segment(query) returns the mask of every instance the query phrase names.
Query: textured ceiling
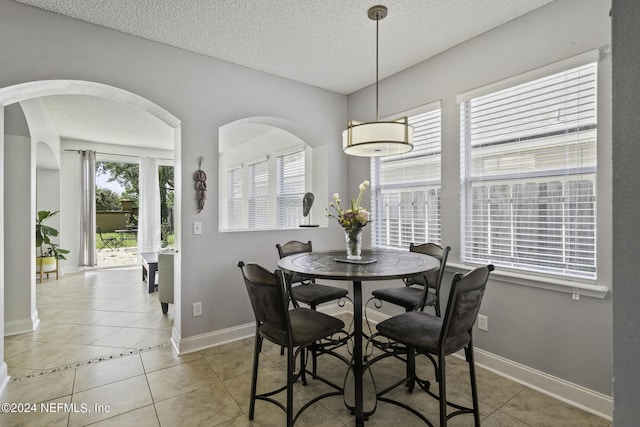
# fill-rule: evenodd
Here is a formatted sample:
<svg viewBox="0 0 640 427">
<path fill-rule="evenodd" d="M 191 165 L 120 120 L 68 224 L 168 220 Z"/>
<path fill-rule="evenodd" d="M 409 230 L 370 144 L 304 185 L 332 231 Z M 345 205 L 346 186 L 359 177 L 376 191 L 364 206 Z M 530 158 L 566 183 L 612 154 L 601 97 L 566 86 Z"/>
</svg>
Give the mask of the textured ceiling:
<svg viewBox="0 0 640 427">
<path fill-rule="evenodd" d="M 375 23 L 366 16 L 368 8 L 379 3 L 374 0 L 13 0 L 22 3 L 152 40 L 345 94 L 350 93 L 375 82 Z M 384 0 L 390 14 L 380 23 L 380 78 L 391 75 L 548 3 L 553 0 Z"/>
<path fill-rule="evenodd" d="M 174 140 L 173 129 L 156 117 L 141 109 L 124 103 L 119 103 L 95 96 L 73 95 L 57 95 L 44 97 L 43 101 L 61 137 L 110 144 L 115 144 L 139 147 L 173 150 Z"/>
<path fill-rule="evenodd" d="M 344 94 L 348 94 L 375 82 L 375 22 L 368 19 L 367 10 L 378 2 L 374 0 L 13 0 L 18 2 L 144 38 L 241 65 Z M 381 3 L 389 8 L 389 15 L 380 22 L 380 79 L 389 76 L 552 1 L 548 0 L 387 0 Z M 173 145 L 172 129 L 147 114 L 97 97 L 57 96 L 44 100 L 62 137 L 141 147 L 148 146 L 171 149 Z"/>
</svg>

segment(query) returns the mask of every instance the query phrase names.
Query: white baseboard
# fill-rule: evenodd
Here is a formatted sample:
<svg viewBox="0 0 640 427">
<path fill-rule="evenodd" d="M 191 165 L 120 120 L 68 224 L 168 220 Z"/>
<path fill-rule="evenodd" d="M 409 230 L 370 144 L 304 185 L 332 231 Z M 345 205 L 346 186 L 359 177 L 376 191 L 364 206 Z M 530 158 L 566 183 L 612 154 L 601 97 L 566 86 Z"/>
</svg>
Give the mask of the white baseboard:
<svg viewBox="0 0 640 427">
<path fill-rule="evenodd" d="M 242 339 L 255 335 L 255 322 L 237 326 L 191 337 L 180 339 L 174 336 L 172 339 L 174 347 L 180 355 L 194 352 L 217 346 Z"/>
<path fill-rule="evenodd" d="M 499 375 L 557 399 L 590 413 L 600 416 L 608 420 L 612 420 L 613 402 L 611 397 L 529 367 L 477 348 L 473 350 L 476 364 Z"/>
<path fill-rule="evenodd" d="M 170 340 L 172 347 L 176 353 L 176 354 L 180 355 L 179 346 L 181 340 L 180 335 L 175 326 L 172 329 L 172 335 Z"/>
<path fill-rule="evenodd" d="M 1 395 L 9 381 L 10 377 L 8 374 L 8 368 L 6 362 L 2 362 L 0 365 L 0 393 Z"/>
<path fill-rule="evenodd" d="M 5 336 L 9 336 L 16 335 L 24 333 L 32 332 L 36 330 L 40 322 L 37 310 L 35 310 L 31 318 L 17 320 L 11 321 L 6 321 L 4 325 L 4 330 Z"/>
</svg>

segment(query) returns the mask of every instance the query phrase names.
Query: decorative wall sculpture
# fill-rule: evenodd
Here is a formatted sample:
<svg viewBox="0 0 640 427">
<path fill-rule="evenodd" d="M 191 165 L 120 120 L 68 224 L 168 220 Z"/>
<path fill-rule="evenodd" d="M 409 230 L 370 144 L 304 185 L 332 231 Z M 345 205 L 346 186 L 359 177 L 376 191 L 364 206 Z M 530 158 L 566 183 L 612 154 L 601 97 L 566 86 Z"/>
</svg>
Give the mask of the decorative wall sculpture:
<svg viewBox="0 0 640 427">
<path fill-rule="evenodd" d="M 206 185 L 206 181 L 207 177 L 205 173 L 202 169 L 202 164 L 203 160 L 201 156 L 199 164 L 199 169 L 194 173 L 194 177 L 196 194 L 196 198 L 198 206 L 198 214 L 202 211 L 204 207 L 204 202 L 206 198 L 206 192 L 207 188 Z"/>
</svg>

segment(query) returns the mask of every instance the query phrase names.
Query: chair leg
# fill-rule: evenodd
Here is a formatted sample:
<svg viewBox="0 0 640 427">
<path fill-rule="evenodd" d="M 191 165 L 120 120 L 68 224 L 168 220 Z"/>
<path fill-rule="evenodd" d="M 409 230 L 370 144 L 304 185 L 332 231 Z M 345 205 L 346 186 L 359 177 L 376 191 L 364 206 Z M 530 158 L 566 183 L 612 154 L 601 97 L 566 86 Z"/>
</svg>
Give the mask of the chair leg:
<svg viewBox="0 0 640 427">
<path fill-rule="evenodd" d="M 475 427 L 480 427 L 480 419 L 478 398 L 474 358 L 472 341 L 471 340 L 467 347 L 465 348 L 466 358 L 469 365 L 470 380 L 471 386 L 473 411 Z"/>
<path fill-rule="evenodd" d="M 412 393 L 414 389 L 415 385 L 415 352 L 413 347 L 407 347 L 406 366 L 406 377 L 408 380 L 406 383 L 409 392 Z M 413 311 L 409 308 L 405 308 L 406 312 Z"/>
<path fill-rule="evenodd" d="M 256 333 L 254 349 L 254 356 L 252 377 L 251 388 L 250 403 L 249 414 L 249 420 L 253 420 L 254 416 L 257 385 L 257 381 L 259 361 L 259 356 L 261 351 L 262 343 L 263 338 L 259 336 L 257 332 Z"/>
<path fill-rule="evenodd" d="M 295 372 L 294 371 L 295 367 L 294 352 L 292 346 L 287 346 L 287 378 L 286 401 L 286 423 L 287 427 L 293 427 L 293 380 Z M 301 354 L 304 352 L 302 350 Z"/>
<path fill-rule="evenodd" d="M 439 409 L 440 427 L 446 427 L 447 423 L 447 411 L 446 388 L 446 366 L 445 357 L 443 353 L 438 354 L 438 359 L 439 393 Z"/>
<path fill-rule="evenodd" d="M 414 389 L 415 385 L 415 377 L 416 379 L 415 370 L 415 351 L 413 347 L 407 347 L 407 351 L 406 376 L 408 380 L 406 384 L 409 392 L 412 393 Z"/>
<path fill-rule="evenodd" d="M 317 374 L 317 348 L 315 343 L 314 342 L 311 346 L 312 366 L 312 372 L 315 377 Z M 316 310 L 316 306 L 314 305 L 310 305 L 310 308 L 315 311 Z"/>
<path fill-rule="evenodd" d="M 306 365 L 307 361 L 306 356 L 306 349 L 301 349 L 300 352 L 300 374 L 302 385 L 305 386 L 307 385 L 306 376 Z M 295 359 L 293 369 L 295 370 Z"/>
</svg>

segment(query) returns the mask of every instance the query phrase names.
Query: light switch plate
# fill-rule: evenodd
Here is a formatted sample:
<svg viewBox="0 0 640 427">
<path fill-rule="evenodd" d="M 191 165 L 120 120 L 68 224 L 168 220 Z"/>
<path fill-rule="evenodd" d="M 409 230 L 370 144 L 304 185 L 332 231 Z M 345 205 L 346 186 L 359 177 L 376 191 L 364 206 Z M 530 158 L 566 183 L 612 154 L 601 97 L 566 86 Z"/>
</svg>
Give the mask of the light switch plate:
<svg viewBox="0 0 640 427">
<path fill-rule="evenodd" d="M 196 235 L 201 235 L 202 233 L 202 223 L 198 221 L 197 221 L 193 223 L 193 234 Z"/>
<path fill-rule="evenodd" d="M 195 302 L 197 303 L 193 303 L 192 312 L 193 310 L 193 317 L 197 317 L 202 315 L 202 303 L 200 302 Z"/>
</svg>

